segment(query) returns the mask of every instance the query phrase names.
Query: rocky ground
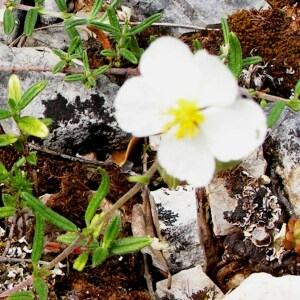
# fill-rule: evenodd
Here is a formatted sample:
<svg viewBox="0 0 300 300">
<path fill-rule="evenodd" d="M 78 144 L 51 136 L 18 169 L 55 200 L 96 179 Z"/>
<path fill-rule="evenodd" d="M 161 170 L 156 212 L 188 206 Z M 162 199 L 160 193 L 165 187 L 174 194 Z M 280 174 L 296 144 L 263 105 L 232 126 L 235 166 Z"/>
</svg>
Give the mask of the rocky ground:
<svg viewBox="0 0 300 300">
<path fill-rule="evenodd" d="M 168 190 L 156 174 L 151 184 L 124 206 L 120 212 L 122 219 L 121 237 L 140 233 L 139 228 L 144 228 L 146 233 L 154 233 L 169 245 L 163 252 L 146 250 L 141 253 L 110 257 L 97 268 L 86 267 L 83 272 L 75 272 L 71 266 L 77 254 L 70 255 L 48 280 L 50 299 L 247 299 L 249 299 L 249 291 L 270 288 L 272 295 L 264 294 L 264 299 L 296 299 L 299 277 L 300 270 L 296 252 L 283 248 L 287 223 L 291 217 L 300 217 L 300 166 L 300 114 L 286 108 L 275 126 L 270 129 L 264 145 L 233 170 L 220 172 L 206 188 L 198 189 L 183 184 L 175 191 Z M 145 145 L 153 147 L 155 142 L 143 139 L 135 140 L 119 129 L 113 115 L 114 96 L 127 76 L 110 73 L 99 78 L 96 87 L 88 90 L 80 83 L 67 83 L 63 81 L 64 74 L 44 73 L 58 61 L 48 48 L 53 47 L 65 50 L 68 44 L 64 31 L 55 20 L 41 19 L 41 28 L 26 40 L 20 39 L 17 31 L 10 39 L 1 33 L 0 56 L 0 106 L 5 108 L 7 80 L 13 68 L 17 71 L 25 88 L 40 80 L 48 80 L 48 86 L 28 108 L 26 113 L 39 117 L 51 117 L 54 121 L 50 136 L 44 141 L 32 140 L 31 148 L 38 151 L 38 163 L 35 169 L 35 195 L 43 197 L 49 207 L 70 219 L 79 227 L 83 227 L 84 213 L 93 190 L 97 189 L 100 179 L 96 169 L 100 164 L 107 170 L 112 184 L 105 205 L 111 205 L 133 186 L 126 180 L 130 172 L 141 174 L 154 158 L 155 150 L 149 150 L 147 158 L 143 157 Z M 240 79 L 240 86 L 288 99 L 300 75 L 299 29 L 300 10 L 298 1 L 241 1 L 209 1 L 202 7 L 197 1 L 177 0 L 172 5 L 167 1 L 124 1 L 133 11 L 133 17 L 138 20 L 160 11 L 164 13 L 164 22 L 182 24 L 178 27 L 154 26 L 139 36 L 140 43 L 146 47 L 150 36 L 169 34 L 179 37 L 190 46 L 195 38 L 212 54 L 217 54 L 223 41 L 219 23 L 221 17 L 227 15 L 230 28 L 240 38 L 244 56 L 261 55 L 263 62 L 244 71 Z M 26 214 L 20 217 L 7 257 L 0 257 L 0 290 L 5 291 L 31 274 L 30 254 L 28 250 L 32 239 L 32 216 Z M 55 241 L 60 232 L 49 226 L 46 232 L 47 240 L 42 261 L 50 261 L 65 247 Z M 95 36 L 88 36 L 85 43 L 93 69 L 104 63 L 98 54 L 102 41 Z M 0 160 L 9 168 L 19 155 L 11 147 L 0 149 Z M 2 219 L 0 249 L 4 252 L 11 221 Z M 2 130 L 11 131 L 13 127 L 10 122 L 2 122 Z M 265 110 L 267 115 L 274 102 L 270 102 Z M 182 25 L 199 25 L 197 30 Z M 55 25 L 43 29 L 49 22 Z M 237 290 L 225 297 L 233 289 Z"/>
</svg>

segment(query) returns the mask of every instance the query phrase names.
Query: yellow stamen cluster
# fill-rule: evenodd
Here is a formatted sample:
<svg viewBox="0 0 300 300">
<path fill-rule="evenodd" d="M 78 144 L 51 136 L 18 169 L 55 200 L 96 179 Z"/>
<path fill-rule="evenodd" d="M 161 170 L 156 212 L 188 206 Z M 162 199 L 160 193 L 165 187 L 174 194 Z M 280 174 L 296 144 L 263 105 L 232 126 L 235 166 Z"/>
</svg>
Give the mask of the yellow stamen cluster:
<svg viewBox="0 0 300 300">
<path fill-rule="evenodd" d="M 204 121 L 204 117 L 196 102 L 197 101 L 189 101 L 184 99 L 180 99 L 177 103 L 177 108 L 171 108 L 165 113 L 173 116 L 173 120 L 166 124 L 163 131 L 165 132 L 175 126 L 178 128 L 174 136 L 179 139 L 186 138 L 186 137 L 191 138 L 195 137 L 200 131 L 199 125 Z"/>
</svg>

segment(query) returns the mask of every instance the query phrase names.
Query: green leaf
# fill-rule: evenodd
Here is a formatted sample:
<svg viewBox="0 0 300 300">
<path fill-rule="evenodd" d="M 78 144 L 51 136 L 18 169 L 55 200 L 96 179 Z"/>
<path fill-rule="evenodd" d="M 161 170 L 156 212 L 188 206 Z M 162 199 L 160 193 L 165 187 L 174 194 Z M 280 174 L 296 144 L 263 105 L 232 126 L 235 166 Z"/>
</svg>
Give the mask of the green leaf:
<svg viewBox="0 0 300 300">
<path fill-rule="evenodd" d="M 106 229 L 104 235 L 102 245 L 104 248 L 108 248 L 110 245 L 112 241 L 114 241 L 117 237 L 119 231 L 120 225 L 120 218 L 117 214 L 109 224 Z"/>
<path fill-rule="evenodd" d="M 297 112 L 300 111 L 300 101 L 296 99 L 292 99 L 288 101 L 287 105 L 292 109 Z"/>
<path fill-rule="evenodd" d="M 64 60 L 65 60 L 67 55 L 61 51 L 57 49 L 53 48 L 50 50 L 61 59 Z"/>
<path fill-rule="evenodd" d="M 129 47 L 130 51 L 136 55 L 138 59 L 140 59 L 143 52 L 143 49 L 139 47 L 139 46 L 138 42 L 135 36 L 130 36 L 129 45 Z"/>
<path fill-rule="evenodd" d="M 87 52 L 85 49 L 82 54 L 82 58 L 85 72 L 88 72 L 90 70 L 88 58 Z"/>
<path fill-rule="evenodd" d="M 13 114 L 14 114 L 18 111 L 17 106 L 17 102 L 13 99 L 9 98 L 8 101 L 8 105 L 12 113 Z"/>
<path fill-rule="evenodd" d="M 85 221 L 87 226 L 88 226 L 96 211 L 99 208 L 100 204 L 109 191 L 110 184 L 109 177 L 107 173 L 104 169 L 100 168 L 96 169 L 99 171 L 102 177 L 102 179 L 99 187 L 94 195 L 90 201 L 85 213 Z"/>
<path fill-rule="evenodd" d="M 9 98 L 13 99 L 16 103 L 21 99 L 22 93 L 22 89 L 21 82 L 18 76 L 14 74 L 9 77 L 8 86 L 8 90 Z"/>
<path fill-rule="evenodd" d="M 14 207 L 0 207 L 0 218 L 2 218 L 9 217 L 14 215 L 15 209 Z"/>
<path fill-rule="evenodd" d="M 141 32 L 152 25 L 155 22 L 159 20 L 162 16 L 162 15 L 160 12 L 149 17 L 142 22 L 138 25 L 130 29 L 127 33 L 129 35 L 136 35 L 136 34 Z"/>
<path fill-rule="evenodd" d="M 21 139 L 18 139 L 13 145 L 13 146 L 16 150 L 17 151 L 21 153 L 25 152 L 24 151 L 24 146 Z"/>
<path fill-rule="evenodd" d="M 120 50 L 120 54 L 127 60 L 133 64 L 137 64 L 138 62 L 138 60 L 136 56 L 129 50 L 125 48 L 121 48 Z"/>
<path fill-rule="evenodd" d="M 89 25 L 94 28 L 105 31 L 117 36 L 119 33 L 119 31 L 117 29 L 110 25 L 103 23 L 92 21 L 93 22 L 89 22 Z"/>
<path fill-rule="evenodd" d="M 46 283 L 40 278 L 35 278 L 33 283 L 33 287 L 34 287 L 39 297 L 39 300 L 47 300 L 48 298 L 48 293 L 49 291 Z"/>
<path fill-rule="evenodd" d="M 90 17 L 91 19 L 96 18 L 102 6 L 103 2 L 103 0 L 95 0 L 95 1 L 90 13 Z"/>
<path fill-rule="evenodd" d="M 15 208 L 16 204 L 16 199 L 11 194 L 3 193 L 2 195 L 2 199 L 3 203 L 6 207 Z"/>
<path fill-rule="evenodd" d="M 260 106 L 263 108 L 266 108 L 268 106 L 268 102 L 264 99 L 263 98 L 260 102 Z"/>
<path fill-rule="evenodd" d="M 0 120 L 7 119 L 5 118 L 10 118 L 12 115 L 10 111 L 4 109 L 0 109 Z"/>
<path fill-rule="evenodd" d="M 86 264 L 87 263 L 89 254 L 87 253 L 83 253 L 79 255 L 74 262 L 73 267 L 74 269 L 78 271 L 82 271 Z"/>
<path fill-rule="evenodd" d="M 272 128 L 275 124 L 279 118 L 281 114 L 285 107 L 286 103 L 283 101 L 278 101 L 272 108 L 268 116 L 267 120 L 267 124 L 268 128 Z"/>
<path fill-rule="evenodd" d="M 24 32 L 25 36 L 29 37 L 32 33 L 35 27 L 37 20 L 38 16 L 38 12 L 37 9 L 33 8 L 35 9 L 30 9 L 27 13 L 25 18 L 24 27 Z"/>
<path fill-rule="evenodd" d="M 111 26 L 115 28 L 118 33 L 119 34 L 115 34 L 113 33 L 114 38 L 117 42 L 120 39 L 121 35 L 121 30 L 118 18 L 114 10 L 110 7 L 108 7 L 107 12 L 109 20 Z"/>
<path fill-rule="evenodd" d="M 116 57 L 116 51 L 107 49 L 103 50 L 100 52 L 101 55 L 111 57 Z"/>
<path fill-rule="evenodd" d="M 228 24 L 226 18 L 222 18 L 221 21 L 222 30 L 223 34 L 224 40 L 225 45 L 229 45 L 229 38 L 230 32 Z"/>
<path fill-rule="evenodd" d="M 112 243 L 110 249 L 109 247 L 109 252 L 113 254 L 120 255 L 138 251 L 145 247 L 149 246 L 152 242 L 153 239 L 149 237 L 128 237 L 119 240 Z"/>
<path fill-rule="evenodd" d="M 20 110 L 24 109 L 47 85 L 49 83 L 46 81 L 41 81 L 34 84 L 25 91 L 20 100 L 17 104 L 17 108 Z"/>
<path fill-rule="evenodd" d="M 31 194 L 27 192 L 23 192 L 22 195 L 23 200 L 27 202 L 28 205 L 32 207 L 35 211 L 40 213 L 46 220 L 60 228 L 67 231 L 77 231 L 77 227 L 74 223 L 55 212 L 43 204 L 40 200 L 36 198 Z"/>
<path fill-rule="evenodd" d="M 295 95 L 296 97 L 296 95 L 299 96 L 300 94 L 300 79 L 299 79 L 296 84 L 294 89 Z"/>
<path fill-rule="evenodd" d="M 85 79 L 85 75 L 83 74 L 73 74 L 65 76 L 64 80 L 67 82 L 70 82 L 81 81 Z"/>
<path fill-rule="evenodd" d="M 44 118 L 40 120 L 47 126 L 47 127 L 52 125 L 53 121 L 51 118 Z"/>
<path fill-rule="evenodd" d="M 58 236 L 57 239 L 58 241 L 66 244 L 72 244 L 79 236 L 80 235 L 74 232 L 68 232 L 68 233 Z"/>
<path fill-rule="evenodd" d="M 146 176 L 139 175 L 137 176 L 130 176 L 128 179 L 129 182 L 136 182 L 144 184 L 149 184 L 150 182 L 150 178 Z"/>
<path fill-rule="evenodd" d="M 41 138 L 46 138 L 49 134 L 49 130 L 47 126 L 40 120 L 30 116 L 23 116 L 25 117 L 21 117 L 17 122 L 19 128 L 24 132 L 30 135 Z"/>
<path fill-rule="evenodd" d="M 1 134 L 0 137 L 0 147 L 7 146 L 14 143 L 18 140 L 18 136 L 17 136 L 13 134 Z"/>
<path fill-rule="evenodd" d="M 3 16 L 3 28 L 6 35 L 10 35 L 13 31 L 15 27 L 15 17 L 12 10 L 8 9 L 6 9 Z"/>
<path fill-rule="evenodd" d="M 262 58 L 259 56 L 252 56 L 254 57 L 249 57 L 242 59 L 242 68 L 248 67 L 249 66 L 253 64 L 256 64 L 262 61 Z"/>
<path fill-rule="evenodd" d="M 58 62 L 52 69 L 52 73 L 55 74 L 61 71 L 64 66 L 65 66 L 66 62 L 62 60 Z"/>
<path fill-rule="evenodd" d="M 160 166 L 158 168 L 159 173 L 162 178 L 163 181 L 167 184 L 169 189 L 174 189 L 179 185 L 180 181 L 180 180 L 174 177 L 173 177 L 167 173 L 165 169 Z"/>
<path fill-rule="evenodd" d="M 17 292 L 11 295 L 6 298 L 8 300 L 34 300 L 34 296 L 33 292 L 29 291 L 19 291 L 21 292 Z"/>
<path fill-rule="evenodd" d="M 0 161 L 0 175 L 7 174 L 8 173 L 4 164 Z"/>
<path fill-rule="evenodd" d="M 45 220 L 43 216 L 38 212 L 36 210 L 35 215 L 35 219 L 34 236 L 33 240 L 32 249 L 31 259 L 33 264 L 37 265 L 41 257 L 43 250 L 44 245 L 45 225 Z"/>
<path fill-rule="evenodd" d="M 110 65 L 105 65 L 93 71 L 93 76 L 98 76 L 106 72 L 110 67 Z"/>
<path fill-rule="evenodd" d="M 108 249 L 103 247 L 98 247 L 94 252 L 92 258 L 92 267 L 95 267 L 99 265 L 108 257 L 109 253 Z"/>
<path fill-rule="evenodd" d="M 30 153 L 26 158 L 26 160 L 29 164 L 33 165 L 36 165 L 37 163 L 37 156 L 35 151 L 31 152 Z"/>
<path fill-rule="evenodd" d="M 65 23 L 66 30 L 67 29 L 69 29 L 73 27 L 78 26 L 84 25 L 88 23 L 87 19 L 74 19 L 76 20 L 72 20 Z"/>
<path fill-rule="evenodd" d="M 78 48 L 78 47 L 81 43 L 81 38 L 78 36 L 74 36 L 76 37 L 73 37 L 70 43 L 70 45 L 68 49 L 68 54 L 71 54 L 75 52 L 76 48 Z"/>
<path fill-rule="evenodd" d="M 202 49 L 203 49 L 203 47 L 201 43 L 198 39 L 196 39 L 192 41 L 193 45 L 193 49 L 195 53 L 196 52 Z"/>
<path fill-rule="evenodd" d="M 241 73 L 242 69 L 242 49 L 239 41 L 237 37 L 234 33 L 230 32 L 229 37 L 229 46 L 230 44 L 229 53 L 229 61 L 228 66 L 229 68 L 237 79 L 238 79 Z"/>
<path fill-rule="evenodd" d="M 64 0 L 55 0 L 56 3 L 61 12 L 67 12 L 67 8 L 66 1 Z"/>
</svg>

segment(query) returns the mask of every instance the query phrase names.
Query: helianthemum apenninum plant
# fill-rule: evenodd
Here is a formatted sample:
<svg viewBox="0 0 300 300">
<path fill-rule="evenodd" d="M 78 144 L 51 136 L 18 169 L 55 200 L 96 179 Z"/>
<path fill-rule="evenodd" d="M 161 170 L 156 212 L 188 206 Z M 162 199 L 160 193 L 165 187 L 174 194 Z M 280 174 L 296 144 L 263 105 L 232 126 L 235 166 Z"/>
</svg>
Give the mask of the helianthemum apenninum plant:
<svg viewBox="0 0 300 300">
<path fill-rule="evenodd" d="M 120 127 L 138 137 L 143 137 L 162 133 L 162 140 L 157 155 L 159 164 L 165 169 L 168 174 L 185 181 L 196 186 L 204 186 L 208 184 L 214 175 L 216 167 L 216 160 L 223 162 L 236 161 L 244 158 L 261 145 L 265 138 L 267 127 L 265 115 L 260 106 L 251 99 L 241 99 L 237 82 L 230 70 L 221 61 L 218 57 L 210 55 L 204 50 L 200 50 L 194 54 L 190 50 L 183 42 L 171 37 L 161 37 L 152 43 L 142 56 L 139 66 L 141 75 L 127 80 L 119 91 L 115 99 L 116 117 Z"/>
</svg>

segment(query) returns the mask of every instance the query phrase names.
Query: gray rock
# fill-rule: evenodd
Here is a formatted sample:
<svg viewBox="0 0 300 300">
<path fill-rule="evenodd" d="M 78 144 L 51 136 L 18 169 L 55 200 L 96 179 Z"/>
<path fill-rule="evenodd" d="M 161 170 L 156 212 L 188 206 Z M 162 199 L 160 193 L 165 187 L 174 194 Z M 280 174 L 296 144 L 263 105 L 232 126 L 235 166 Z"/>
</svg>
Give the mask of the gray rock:
<svg viewBox="0 0 300 300">
<path fill-rule="evenodd" d="M 55 1 L 56 0 L 44 0 L 43 3 L 44 9 L 45 11 L 56 12 L 60 12 L 60 11 Z M 46 15 L 40 15 L 40 19 L 41 23 L 46 24 L 44 25 L 49 25 L 57 21 L 58 18 L 52 16 Z"/>
<path fill-rule="evenodd" d="M 218 0 L 209 1 L 203 0 L 175 0 L 171 1 L 163 0 L 157 1 L 141 0 L 123 0 L 122 3 L 127 6 L 133 9 L 133 16 L 141 20 L 153 14 L 161 12 L 163 15 L 162 22 L 178 23 L 181 24 L 203 26 L 210 24 L 220 23 L 222 17 L 225 17 L 239 9 L 259 8 L 267 4 L 262 0 L 257 0 L 253 1 L 249 0 L 241 0 L 237 1 L 225 0 L 218 1 Z M 175 31 L 178 33 L 182 33 L 191 30 L 183 30 L 182 28 Z"/>
<path fill-rule="evenodd" d="M 226 188 L 226 179 L 219 177 L 215 177 L 207 187 L 206 190 L 210 207 L 213 226 L 213 231 L 216 236 L 220 236 L 227 235 L 234 226 L 234 225 L 225 220 L 224 216 L 224 212 L 229 211 L 233 211 L 237 204 L 237 199 L 230 197 L 228 192 Z"/>
<path fill-rule="evenodd" d="M 223 299 L 224 295 L 222 292 L 213 282 L 203 271 L 199 265 L 187 270 L 184 270 L 172 276 L 172 284 L 170 289 L 167 288 L 167 280 L 163 280 L 156 283 L 156 293 L 157 299 L 161 300 L 174 299 L 178 300 L 199 299 L 215 300 L 219 300 Z"/>
<path fill-rule="evenodd" d="M 100 76 L 97 81 L 97 87 L 90 89 L 85 89 L 84 85 L 80 82 L 72 83 L 66 83 L 62 74 L 54 75 L 48 72 L 23 72 L 18 74 L 22 82 L 23 90 L 35 83 L 42 80 L 48 80 L 48 85 L 42 93 L 40 93 L 30 105 L 23 110 L 23 115 L 31 115 L 40 118 L 52 118 L 54 121 L 50 136 L 43 141 L 39 140 L 42 145 L 54 150 L 68 154 L 74 155 L 78 153 L 83 154 L 93 151 L 98 151 L 104 154 L 121 147 L 124 140 L 128 135 L 119 129 L 113 115 L 114 111 L 113 104 L 114 98 L 119 88 L 116 84 L 112 83 L 106 76 Z M 32 62 L 36 65 L 48 67 L 53 67 L 57 61 L 57 57 L 53 54 L 28 48 L 9 48 L 4 45 L 0 45 L 0 51 L 2 58 L 2 62 L 4 66 L 16 66 L 21 67 L 32 66 Z M 7 72 L 1 72 L 0 77 L 0 107 L 7 107 L 7 82 L 10 74 Z M 11 120 L 5 120 L 1 122 L 6 132 L 15 132 L 15 127 Z"/>
<path fill-rule="evenodd" d="M 271 166 L 275 173 L 277 173 L 282 178 L 286 192 L 292 205 L 297 215 L 300 216 L 300 186 L 299 182 L 300 174 L 300 114 L 294 112 L 289 109 L 285 109 L 280 118 L 277 122 L 272 130 L 270 130 L 270 146 L 273 152 L 275 151 L 276 155 L 276 161 Z"/>
<path fill-rule="evenodd" d="M 162 252 L 166 259 L 169 269 L 172 274 L 176 273 L 182 270 L 190 268 L 199 264 L 206 270 L 207 264 L 205 251 L 198 227 L 197 212 L 197 201 L 194 187 L 190 186 L 180 186 L 175 190 L 171 190 L 164 188 L 150 192 L 150 193 L 154 200 L 157 209 L 161 233 L 163 240 L 168 244 L 168 248 Z"/>
</svg>

